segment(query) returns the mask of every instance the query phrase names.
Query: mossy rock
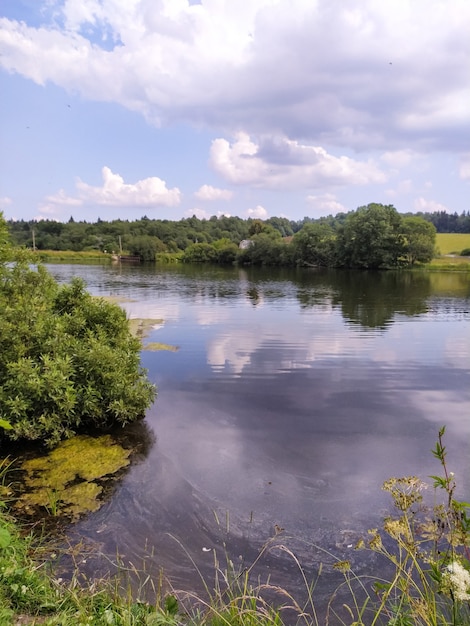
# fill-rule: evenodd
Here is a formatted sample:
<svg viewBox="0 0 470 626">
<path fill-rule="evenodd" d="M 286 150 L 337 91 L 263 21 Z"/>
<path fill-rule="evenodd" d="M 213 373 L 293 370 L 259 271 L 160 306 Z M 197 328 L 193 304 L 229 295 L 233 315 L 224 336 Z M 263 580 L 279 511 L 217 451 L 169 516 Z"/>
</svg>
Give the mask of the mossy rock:
<svg viewBox="0 0 470 626">
<path fill-rule="evenodd" d="M 77 517 L 81 514 L 97 510 L 102 504 L 100 498 L 104 487 L 98 482 L 106 477 L 111 477 L 117 472 L 128 465 L 131 451 L 120 446 L 108 435 L 98 437 L 77 436 L 61 443 L 47 455 L 25 461 L 19 468 L 25 472 L 25 485 L 27 491 L 20 496 L 17 506 L 26 512 L 33 512 L 36 507 L 43 507 L 54 515 Z"/>
</svg>

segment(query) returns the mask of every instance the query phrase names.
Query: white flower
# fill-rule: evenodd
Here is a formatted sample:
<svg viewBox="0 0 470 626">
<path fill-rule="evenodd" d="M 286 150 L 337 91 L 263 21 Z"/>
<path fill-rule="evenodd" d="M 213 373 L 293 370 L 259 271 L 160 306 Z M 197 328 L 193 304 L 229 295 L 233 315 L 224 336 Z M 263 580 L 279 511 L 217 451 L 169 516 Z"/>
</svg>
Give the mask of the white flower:
<svg viewBox="0 0 470 626">
<path fill-rule="evenodd" d="M 444 572 L 444 576 L 457 600 L 463 601 L 470 600 L 470 574 L 458 561 L 454 561 L 446 567 L 447 572 Z"/>
</svg>

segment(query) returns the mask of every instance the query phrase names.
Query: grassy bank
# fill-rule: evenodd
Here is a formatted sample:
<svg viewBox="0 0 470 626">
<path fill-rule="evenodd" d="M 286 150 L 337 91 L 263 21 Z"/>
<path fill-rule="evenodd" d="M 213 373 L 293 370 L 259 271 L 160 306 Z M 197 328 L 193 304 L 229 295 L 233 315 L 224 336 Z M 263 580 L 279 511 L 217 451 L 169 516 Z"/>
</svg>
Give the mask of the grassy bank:
<svg viewBox="0 0 470 626">
<path fill-rule="evenodd" d="M 452 256 L 442 256 L 435 258 L 429 263 L 418 266 L 422 269 L 433 271 L 447 271 L 470 272 L 470 257 Z"/>
<path fill-rule="evenodd" d="M 79 625 L 102 626 L 112 624 L 126 626 L 176 624 L 175 616 L 177 605 L 166 600 L 152 605 L 132 600 L 126 595 L 126 591 L 110 579 L 98 581 L 87 581 L 79 576 L 78 572 L 74 573 L 71 580 L 66 583 L 52 574 L 43 560 L 45 544 L 39 543 L 32 533 L 21 533 L 16 522 L 3 511 L 0 515 L 0 626 L 32 625 L 57 626 L 75 626 Z"/>
<path fill-rule="evenodd" d="M 277 537 L 268 541 L 253 565 L 237 571 L 227 557 L 225 570 L 221 569 L 214 551 L 215 578 L 212 586 L 207 585 L 205 598 L 173 592 L 163 595 L 161 579 L 155 588 L 148 576 L 142 578 L 142 586 L 151 585 L 154 603 L 140 602 L 121 578 L 91 581 L 74 572 L 70 582 L 64 583 L 47 568 L 44 555 L 53 558 L 46 545 L 39 543 L 31 533 L 22 534 L 16 522 L 0 507 L 0 625 L 41 624 L 48 626 L 102 625 L 141 626 L 281 626 L 294 623 L 298 626 L 318 626 L 325 624 L 357 626 L 464 626 L 470 623 L 470 504 L 455 499 L 456 483 L 453 473 L 448 470 L 442 427 L 433 454 L 440 464 L 440 475 L 432 476 L 434 491 L 430 506 L 424 499 L 425 484 L 416 476 L 389 479 L 382 487 L 391 495 L 395 512 L 384 519 L 382 528 L 369 530 L 355 548 L 369 550 L 389 566 L 381 569 L 390 573 L 389 578 L 356 577 L 349 562 L 337 559 L 334 568 L 345 577 L 340 589 L 349 595 L 350 601 L 338 603 L 338 589 L 331 589 L 331 599 L 321 619 L 315 605 L 315 582 L 308 581 L 296 556 L 281 543 L 275 545 L 294 560 L 305 583 L 307 601 L 302 606 L 283 589 L 258 582 L 254 587 L 250 581 L 253 567 Z M 280 598 L 277 609 L 265 600 L 266 594 Z M 136 592 L 143 597 L 142 588 Z"/>
<path fill-rule="evenodd" d="M 99 261 L 105 263 L 111 262 L 112 258 L 111 254 L 93 250 L 89 251 L 72 251 L 68 250 L 64 251 L 56 250 L 36 250 L 33 254 L 37 256 L 42 262 L 57 261 L 63 261 L 67 262 L 91 260 L 95 262 Z"/>
</svg>

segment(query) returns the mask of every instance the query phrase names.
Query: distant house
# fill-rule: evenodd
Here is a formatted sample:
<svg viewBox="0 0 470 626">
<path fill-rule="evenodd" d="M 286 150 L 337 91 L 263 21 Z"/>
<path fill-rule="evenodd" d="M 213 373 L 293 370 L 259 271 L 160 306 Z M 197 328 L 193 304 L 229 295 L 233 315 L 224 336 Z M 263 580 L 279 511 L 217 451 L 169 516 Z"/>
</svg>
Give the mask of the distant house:
<svg viewBox="0 0 470 626">
<path fill-rule="evenodd" d="M 246 240 L 247 239 L 243 240 L 239 243 L 239 249 L 246 249 L 255 243 L 250 239 Z"/>
</svg>

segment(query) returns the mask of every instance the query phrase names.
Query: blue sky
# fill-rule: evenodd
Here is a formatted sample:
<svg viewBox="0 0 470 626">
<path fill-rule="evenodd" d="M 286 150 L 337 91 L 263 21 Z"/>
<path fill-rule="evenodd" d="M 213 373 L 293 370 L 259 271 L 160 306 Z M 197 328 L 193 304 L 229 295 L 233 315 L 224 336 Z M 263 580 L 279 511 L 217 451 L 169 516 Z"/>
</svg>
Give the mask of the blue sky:
<svg viewBox="0 0 470 626">
<path fill-rule="evenodd" d="M 155 218 L 178 220 L 187 216 L 237 215 L 243 218 L 282 216 L 296 220 L 351 210 L 373 201 L 394 205 L 400 211 L 470 210 L 470 2 L 466 0 L 279 0 L 200 0 L 3 0 L 0 9 L 0 127 L 2 146 L 0 157 L 0 208 L 7 219 L 97 220 Z"/>
</svg>

